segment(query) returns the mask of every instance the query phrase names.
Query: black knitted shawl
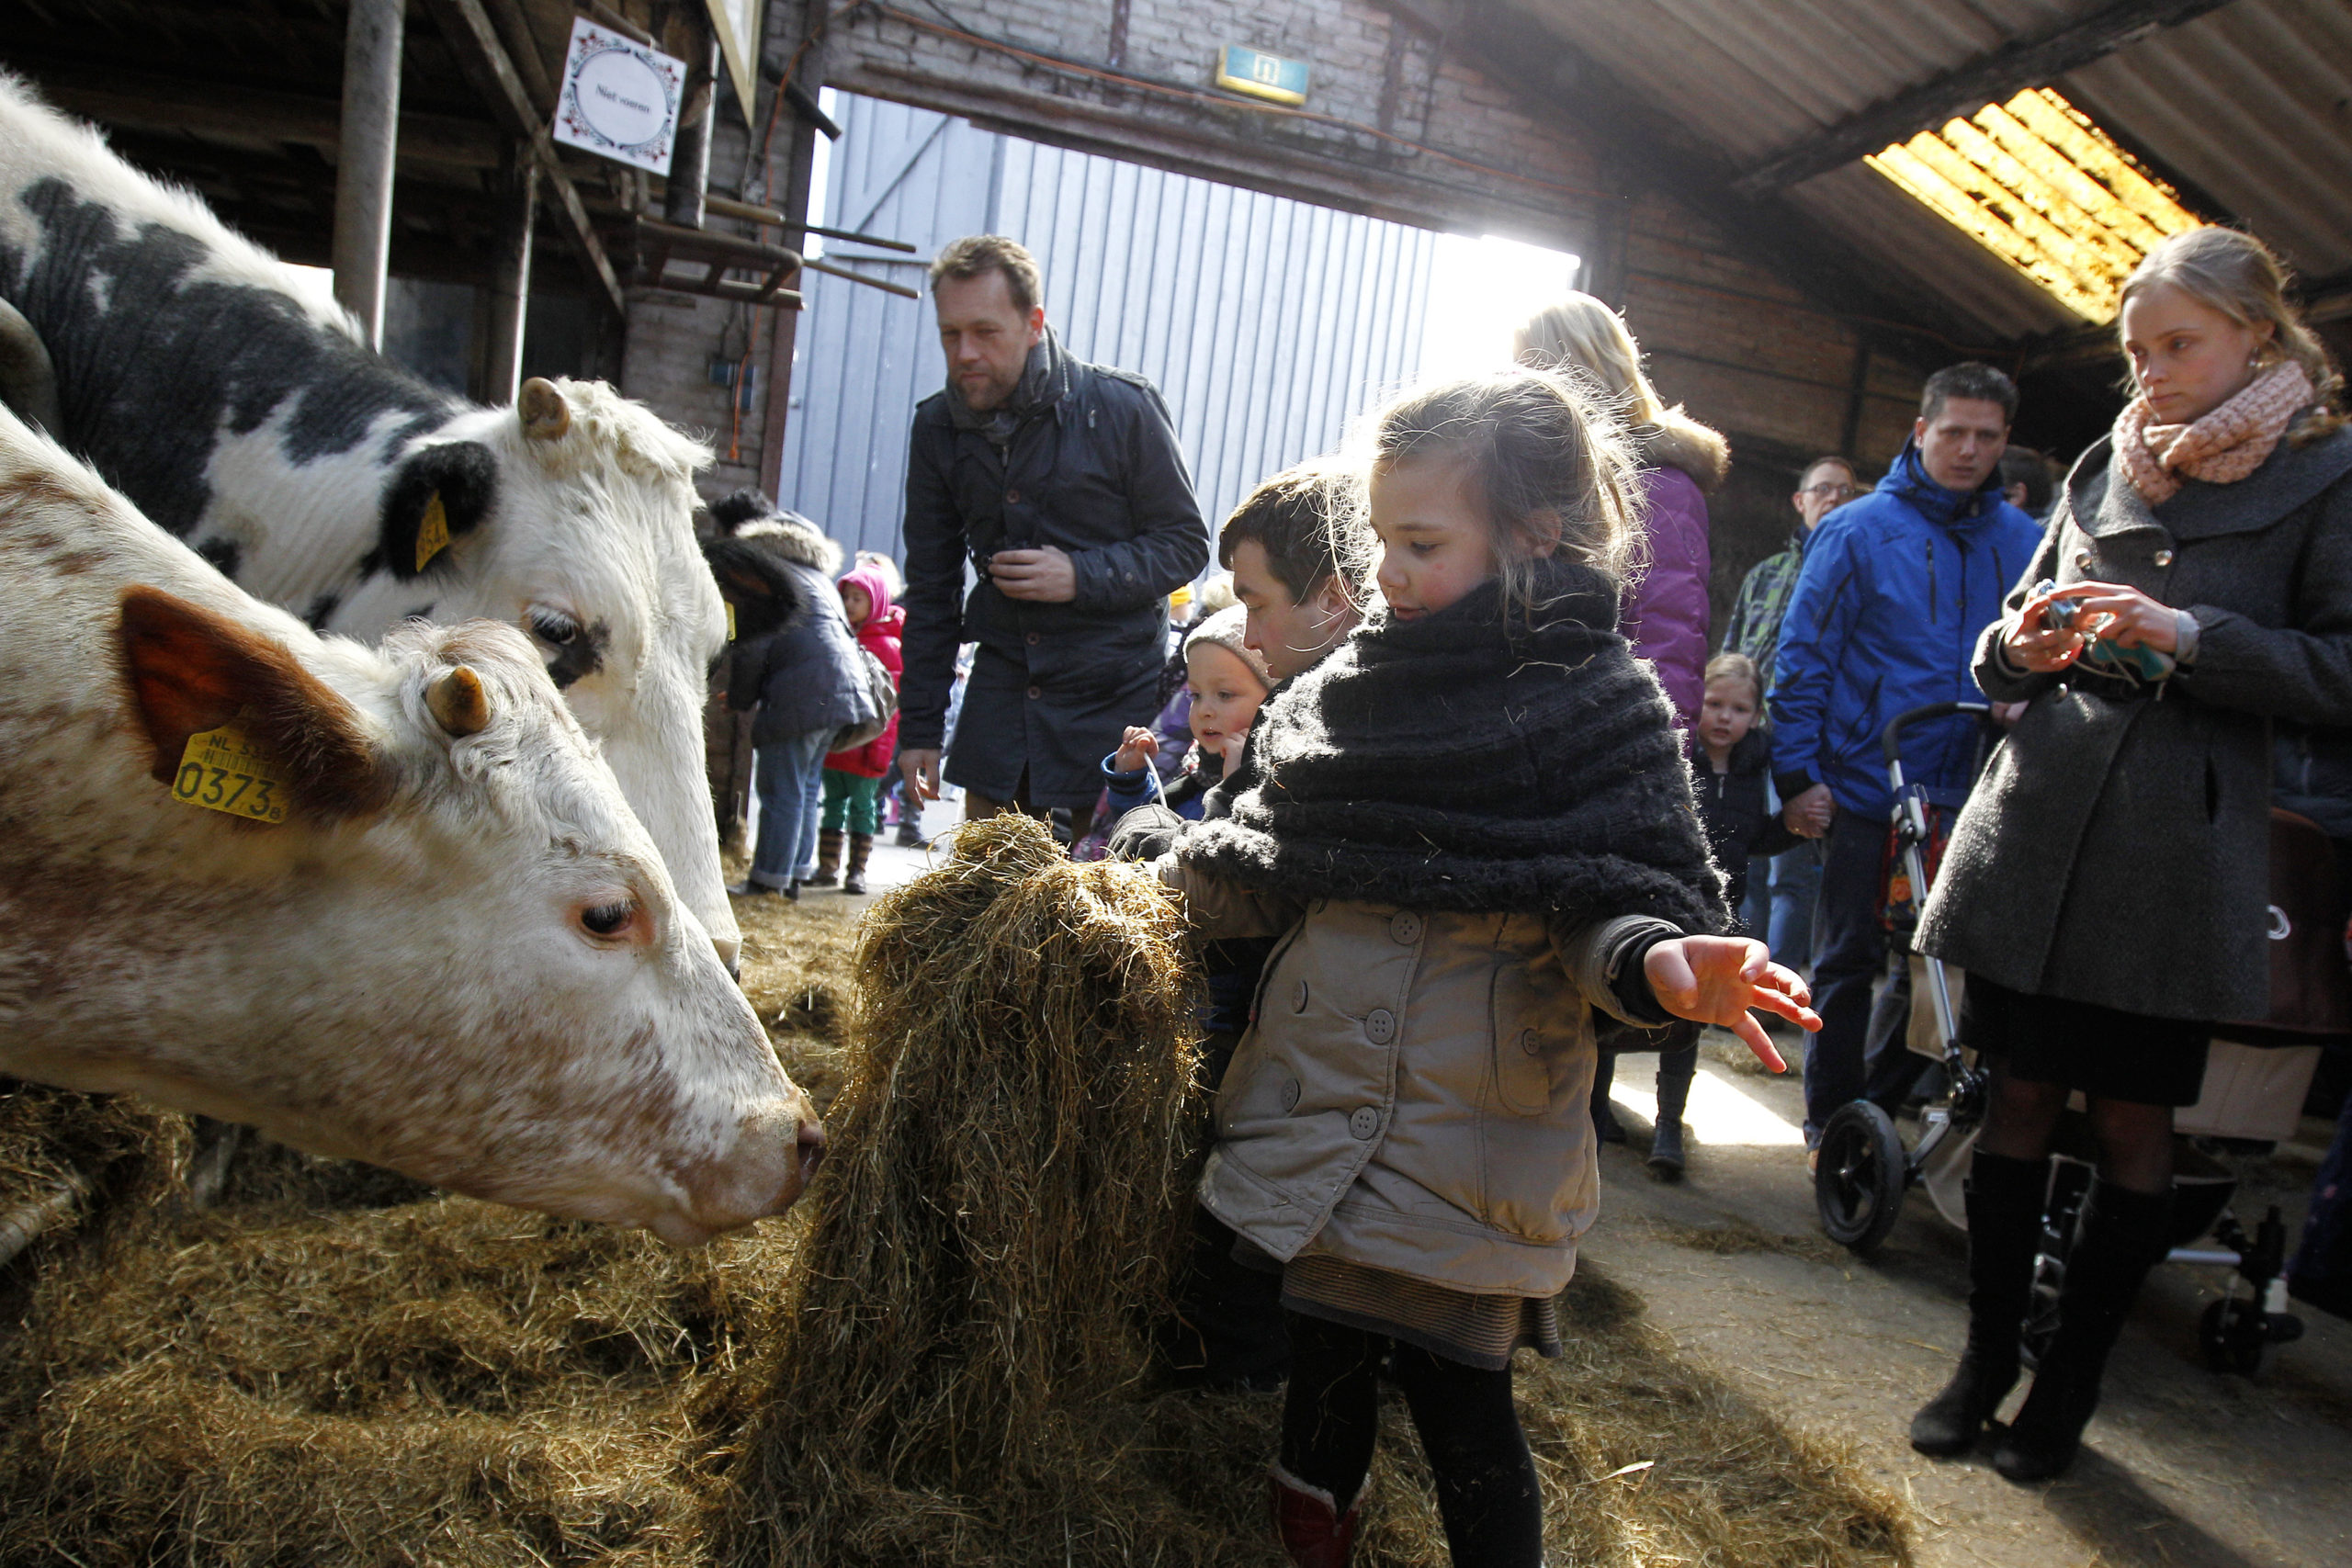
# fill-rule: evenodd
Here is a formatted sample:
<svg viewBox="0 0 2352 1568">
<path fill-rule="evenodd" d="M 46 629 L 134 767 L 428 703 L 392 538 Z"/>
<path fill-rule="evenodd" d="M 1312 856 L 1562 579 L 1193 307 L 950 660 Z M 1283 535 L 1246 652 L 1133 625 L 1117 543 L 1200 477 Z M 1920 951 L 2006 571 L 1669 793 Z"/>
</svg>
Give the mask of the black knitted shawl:
<svg viewBox="0 0 2352 1568">
<path fill-rule="evenodd" d="M 1655 915 L 1690 931 L 1724 931 L 1729 923 L 1668 704 L 1654 675 L 1618 632 L 1615 584 L 1588 566 L 1537 562 L 1532 615 L 1504 615 L 1498 583 L 1489 581 L 1446 609 L 1409 622 L 1378 615 L 1322 662 L 1277 691 L 1256 718 L 1244 763 L 1211 800 L 1211 818 L 1182 831 L 1177 848 L 1185 864 L 1250 887 L 1302 897 L 1357 898 L 1430 908 L 1528 913 L 1577 924 L 1629 914 Z"/>
</svg>

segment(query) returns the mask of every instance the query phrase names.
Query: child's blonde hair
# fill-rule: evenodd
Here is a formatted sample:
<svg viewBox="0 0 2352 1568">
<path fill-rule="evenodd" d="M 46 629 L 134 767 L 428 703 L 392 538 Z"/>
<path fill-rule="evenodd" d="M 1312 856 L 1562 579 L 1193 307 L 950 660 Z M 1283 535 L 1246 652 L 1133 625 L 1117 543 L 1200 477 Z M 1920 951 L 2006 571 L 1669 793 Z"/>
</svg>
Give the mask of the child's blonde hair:
<svg viewBox="0 0 2352 1568">
<path fill-rule="evenodd" d="M 1716 655 L 1708 661 L 1703 671 L 1702 686 L 1721 678 L 1738 679 L 1747 683 L 1760 719 L 1764 710 L 1764 693 L 1761 673 L 1755 662 L 1747 655 L 1736 652 L 1724 652 Z"/>
<path fill-rule="evenodd" d="M 1522 369 L 1444 382 L 1407 391 L 1380 411 L 1372 423 L 1367 468 L 1436 458 L 1455 464 L 1487 518 L 1507 606 L 1530 610 L 1532 562 L 1544 554 L 1557 554 L 1588 564 L 1623 582 L 1639 569 L 1642 537 L 1634 461 L 1620 426 L 1599 399 L 1566 374 Z"/>
</svg>

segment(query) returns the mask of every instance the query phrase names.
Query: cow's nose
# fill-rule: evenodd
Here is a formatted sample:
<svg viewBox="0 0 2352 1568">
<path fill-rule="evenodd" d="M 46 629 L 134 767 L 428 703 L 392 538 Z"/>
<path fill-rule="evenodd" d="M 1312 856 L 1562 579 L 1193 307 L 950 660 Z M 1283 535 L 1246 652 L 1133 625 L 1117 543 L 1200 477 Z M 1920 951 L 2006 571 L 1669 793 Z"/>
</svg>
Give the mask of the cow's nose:
<svg viewBox="0 0 2352 1568">
<path fill-rule="evenodd" d="M 812 1181 L 827 1150 L 829 1140 L 820 1121 L 811 1117 L 801 1121 L 797 1136 L 798 1171 L 803 1190 Z"/>
</svg>

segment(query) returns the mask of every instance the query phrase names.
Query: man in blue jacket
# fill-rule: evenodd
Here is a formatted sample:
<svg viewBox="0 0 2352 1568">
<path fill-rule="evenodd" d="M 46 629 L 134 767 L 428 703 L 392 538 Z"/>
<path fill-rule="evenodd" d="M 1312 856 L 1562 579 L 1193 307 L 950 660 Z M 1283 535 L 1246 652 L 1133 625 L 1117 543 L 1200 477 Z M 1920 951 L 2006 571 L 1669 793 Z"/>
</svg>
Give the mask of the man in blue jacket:
<svg viewBox="0 0 2352 1568">
<path fill-rule="evenodd" d="M 1814 933 L 1814 998 L 1824 1025 L 1810 1045 L 1805 1071 L 1807 1145 L 1815 1145 L 1830 1113 L 1863 1092 L 1872 983 L 1886 963 L 1882 871 L 1892 801 L 1880 740 L 1887 722 L 1908 709 L 1940 701 L 1984 701 L 1971 671 L 1977 639 L 2033 557 L 2042 529 L 2002 498 L 1998 467 L 2017 405 L 2015 384 L 1995 367 L 1968 362 L 1929 377 L 1910 442 L 1874 491 L 1837 510 L 1813 534 L 1785 615 L 1771 694 L 1774 774 L 1792 829 L 1827 840 Z M 1905 776 L 1942 788 L 1965 786 L 1979 724 L 1964 715 L 1905 731 Z"/>
</svg>

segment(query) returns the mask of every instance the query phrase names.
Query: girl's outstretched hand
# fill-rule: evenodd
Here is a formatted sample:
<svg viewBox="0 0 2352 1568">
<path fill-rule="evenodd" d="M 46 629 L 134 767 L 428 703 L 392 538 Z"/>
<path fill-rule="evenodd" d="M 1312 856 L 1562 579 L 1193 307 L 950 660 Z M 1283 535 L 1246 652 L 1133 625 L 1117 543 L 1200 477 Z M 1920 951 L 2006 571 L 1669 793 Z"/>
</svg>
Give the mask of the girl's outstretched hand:
<svg viewBox="0 0 2352 1568">
<path fill-rule="evenodd" d="M 1746 938 L 1689 936 L 1656 942 L 1645 956 L 1645 974 L 1660 1006 L 1676 1016 L 1728 1028 L 1773 1072 L 1786 1071 L 1786 1066 L 1749 1009 L 1763 1008 L 1811 1031 L 1819 1031 L 1821 1020 L 1809 1007 L 1810 991 L 1797 974 L 1772 962 L 1765 943 Z"/>
</svg>

